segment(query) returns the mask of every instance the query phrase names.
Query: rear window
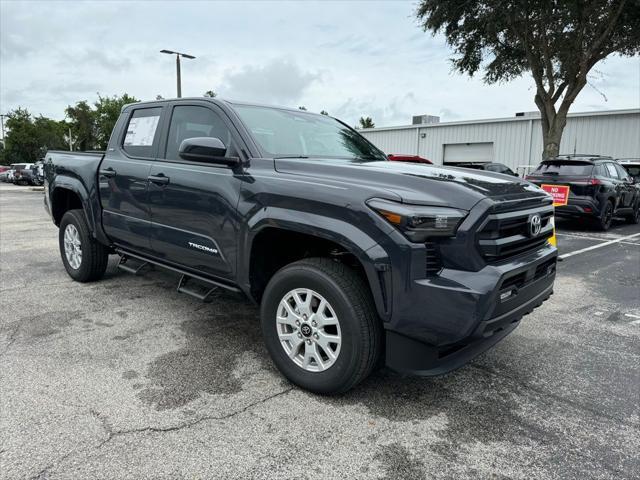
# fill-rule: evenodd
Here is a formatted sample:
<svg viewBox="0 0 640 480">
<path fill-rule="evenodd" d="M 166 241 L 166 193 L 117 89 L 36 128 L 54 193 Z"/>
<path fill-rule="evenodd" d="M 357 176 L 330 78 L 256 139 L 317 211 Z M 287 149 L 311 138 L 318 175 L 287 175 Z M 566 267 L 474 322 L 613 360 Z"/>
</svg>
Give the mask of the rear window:
<svg viewBox="0 0 640 480">
<path fill-rule="evenodd" d="M 542 162 L 533 173 L 539 175 L 549 175 L 572 176 L 591 176 L 593 169 L 593 164 L 585 162 L 572 162 L 553 161 L 549 162 Z"/>
<path fill-rule="evenodd" d="M 126 153 L 135 157 L 144 157 L 149 158 L 153 157 L 155 147 L 158 140 L 158 126 L 162 107 L 153 107 L 151 108 L 142 108 L 134 110 L 129 120 L 122 146 Z"/>
<path fill-rule="evenodd" d="M 636 165 L 622 165 L 631 176 L 635 177 L 639 177 L 640 175 L 640 164 Z"/>
</svg>

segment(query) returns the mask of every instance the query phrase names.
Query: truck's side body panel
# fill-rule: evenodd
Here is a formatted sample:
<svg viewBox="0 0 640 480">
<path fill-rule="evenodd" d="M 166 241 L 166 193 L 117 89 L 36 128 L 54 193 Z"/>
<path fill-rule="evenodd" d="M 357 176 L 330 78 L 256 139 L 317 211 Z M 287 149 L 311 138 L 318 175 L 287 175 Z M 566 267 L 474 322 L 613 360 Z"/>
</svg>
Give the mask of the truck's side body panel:
<svg viewBox="0 0 640 480">
<path fill-rule="evenodd" d="M 112 242 L 120 246 L 142 252 L 151 253 L 150 237 L 151 227 L 151 212 L 148 202 L 148 177 L 157 152 L 160 136 L 162 107 L 148 107 L 144 108 L 131 108 L 123 112 L 115 128 L 106 153 L 99 170 L 100 199 L 102 210 L 102 225 L 106 234 Z M 152 119 L 156 122 L 153 138 L 145 139 L 136 139 L 133 125 L 135 121 Z M 145 145 L 135 145 L 136 141 Z"/>
<path fill-rule="evenodd" d="M 235 281 L 237 254 L 237 233 L 240 229 L 236 208 L 239 199 L 243 173 L 242 168 L 232 169 L 224 165 L 205 162 L 186 161 L 178 156 L 178 150 L 182 140 L 196 135 L 221 138 L 227 146 L 227 156 L 237 156 L 242 155 L 240 146 L 245 147 L 235 127 L 224 111 L 209 101 L 171 101 L 167 106 L 159 150 L 150 172 L 149 197 L 152 225 L 150 236 L 151 246 L 156 256 L 181 263 L 187 268 L 230 281 Z"/>
</svg>

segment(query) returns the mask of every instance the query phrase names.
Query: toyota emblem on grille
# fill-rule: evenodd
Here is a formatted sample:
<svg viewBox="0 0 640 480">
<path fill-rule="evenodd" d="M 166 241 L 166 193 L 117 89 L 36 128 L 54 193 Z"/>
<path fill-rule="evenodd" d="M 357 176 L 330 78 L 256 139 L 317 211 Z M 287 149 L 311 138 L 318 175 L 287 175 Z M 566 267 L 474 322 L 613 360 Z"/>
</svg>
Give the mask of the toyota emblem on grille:
<svg viewBox="0 0 640 480">
<path fill-rule="evenodd" d="M 542 224 L 541 218 L 539 214 L 534 214 L 530 219 L 530 233 L 532 237 L 538 236 L 541 230 Z"/>
</svg>

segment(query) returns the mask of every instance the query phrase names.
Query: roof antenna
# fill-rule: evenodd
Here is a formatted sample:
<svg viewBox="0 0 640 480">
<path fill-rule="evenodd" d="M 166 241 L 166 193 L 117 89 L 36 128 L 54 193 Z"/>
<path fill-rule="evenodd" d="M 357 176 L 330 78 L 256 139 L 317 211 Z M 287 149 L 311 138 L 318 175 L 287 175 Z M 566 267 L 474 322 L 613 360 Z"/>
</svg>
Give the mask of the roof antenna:
<svg viewBox="0 0 640 480">
<path fill-rule="evenodd" d="M 574 149 L 573 153 L 575 157 L 576 154 L 577 148 L 577 136 L 575 138 L 574 145 Z"/>
</svg>

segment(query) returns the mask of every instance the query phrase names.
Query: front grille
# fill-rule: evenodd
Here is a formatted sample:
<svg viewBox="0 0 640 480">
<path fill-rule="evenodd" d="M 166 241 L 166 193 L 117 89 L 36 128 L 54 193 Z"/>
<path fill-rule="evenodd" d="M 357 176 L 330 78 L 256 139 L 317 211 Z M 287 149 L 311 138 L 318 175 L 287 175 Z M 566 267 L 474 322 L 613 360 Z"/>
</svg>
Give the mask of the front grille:
<svg viewBox="0 0 640 480">
<path fill-rule="evenodd" d="M 438 274 L 442 268 L 442 263 L 440 254 L 438 246 L 435 242 L 425 242 L 426 252 L 426 272 L 428 276 L 432 276 Z"/>
<path fill-rule="evenodd" d="M 553 234 L 553 226 L 551 220 L 553 216 L 553 206 L 548 206 L 490 214 L 480 228 L 478 235 L 478 247 L 483 258 L 489 262 L 495 262 L 517 256 L 542 247 Z M 531 218 L 537 214 L 541 217 L 541 229 L 538 235 L 531 235 Z"/>
</svg>

